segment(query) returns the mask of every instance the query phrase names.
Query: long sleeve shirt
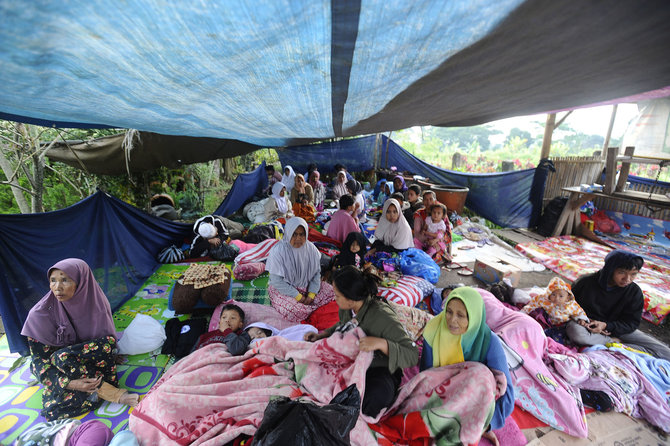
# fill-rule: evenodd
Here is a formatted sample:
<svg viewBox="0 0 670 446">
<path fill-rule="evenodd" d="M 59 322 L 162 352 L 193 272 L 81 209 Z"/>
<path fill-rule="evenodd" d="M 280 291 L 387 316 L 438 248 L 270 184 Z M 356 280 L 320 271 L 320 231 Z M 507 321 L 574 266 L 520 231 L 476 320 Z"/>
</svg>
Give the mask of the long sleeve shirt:
<svg viewBox="0 0 670 446">
<path fill-rule="evenodd" d="M 372 298 L 367 298 L 365 302 L 355 317 L 358 322 L 358 326 L 369 336 L 384 338 L 388 344 L 388 356 L 378 350 L 375 351 L 370 367 L 387 367 L 392 374 L 397 370 L 417 365 L 419 357 L 417 346 L 409 337 L 407 333 L 398 320 L 396 314 L 387 302 Z M 339 310 L 339 322 L 323 332 L 328 336 L 332 335 L 336 329 L 352 320 L 354 316 L 350 310 Z"/>
<path fill-rule="evenodd" d="M 229 328 L 228 328 L 222 332 L 218 329 L 204 334 L 200 336 L 196 345 L 194 351 L 207 345 L 215 343 L 224 343 L 231 355 L 236 356 L 244 354 L 251 340 L 249 334 L 245 331 L 234 332 Z"/>
<path fill-rule="evenodd" d="M 285 281 L 283 277 L 279 275 L 270 273 L 269 276 L 269 285 L 272 285 L 277 291 L 283 295 L 292 297 L 296 296 L 301 292 Z M 311 292 L 315 294 L 319 292 L 321 285 L 321 276 L 319 271 L 313 276 L 308 285 L 307 292 Z"/>
</svg>

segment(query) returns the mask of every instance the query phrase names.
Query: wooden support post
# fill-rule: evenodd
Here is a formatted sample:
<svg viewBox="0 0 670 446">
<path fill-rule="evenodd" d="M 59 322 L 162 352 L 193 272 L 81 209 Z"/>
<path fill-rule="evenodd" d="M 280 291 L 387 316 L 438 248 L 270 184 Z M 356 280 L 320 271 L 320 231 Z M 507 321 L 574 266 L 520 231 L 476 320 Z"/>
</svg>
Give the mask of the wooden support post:
<svg viewBox="0 0 670 446">
<path fill-rule="evenodd" d="M 543 140 L 540 159 L 544 159 L 549 157 L 553 132 L 555 128 L 556 117 L 556 113 L 551 113 L 547 115 Z"/>
<path fill-rule="evenodd" d="M 616 186 L 615 191 L 618 192 L 622 192 L 628 177 L 630 169 L 630 161 L 622 161 L 622 165 L 619 176 Z M 629 146 L 625 148 L 624 156 L 632 157 L 634 153 L 634 147 Z"/>
<path fill-rule="evenodd" d="M 614 104 L 611 114 L 607 132 L 606 135 L 601 154 L 602 158 L 605 158 L 611 137 L 611 135 L 617 112 L 618 104 Z"/>
<path fill-rule="evenodd" d="M 617 162 L 616 158 L 617 158 L 619 151 L 619 147 L 608 147 L 606 157 L 606 166 L 605 164 L 606 172 L 605 183 L 603 189 L 604 193 L 610 195 L 614 191 L 615 185 Z"/>
</svg>

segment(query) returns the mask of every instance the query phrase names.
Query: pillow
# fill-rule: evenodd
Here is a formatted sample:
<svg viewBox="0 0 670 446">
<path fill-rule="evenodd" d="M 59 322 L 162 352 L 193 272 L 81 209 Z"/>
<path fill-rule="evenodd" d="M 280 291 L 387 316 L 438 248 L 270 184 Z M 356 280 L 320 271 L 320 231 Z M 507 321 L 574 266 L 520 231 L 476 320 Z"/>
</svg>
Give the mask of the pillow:
<svg viewBox="0 0 670 446">
<path fill-rule="evenodd" d="M 413 276 L 404 276 L 398 280 L 396 286 L 388 287 L 378 287 L 378 295 L 385 298 L 386 300 L 411 307 L 413 307 L 421 301 L 423 297 L 423 292 L 418 286 L 419 283 L 425 279 Z"/>
<path fill-rule="evenodd" d="M 241 302 L 230 300 L 217 306 L 214 311 L 210 320 L 209 331 L 217 329 L 222 309 L 225 304 L 234 304 L 240 307 L 245 313 L 245 326 L 251 323 L 258 322 L 263 322 L 280 330 L 296 325 L 295 323 L 287 320 L 278 312 L 272 306 L 246 302 Z"/>
<path fill-rule="evenodd" d="M 236 265 L 233 270 L 234 278 L 241 281 L 246 281 L 255 279 L 265 272 L 265 264 L 261 262 L 253 262 L 251 263 L 245 263 Z"/>
</svg>

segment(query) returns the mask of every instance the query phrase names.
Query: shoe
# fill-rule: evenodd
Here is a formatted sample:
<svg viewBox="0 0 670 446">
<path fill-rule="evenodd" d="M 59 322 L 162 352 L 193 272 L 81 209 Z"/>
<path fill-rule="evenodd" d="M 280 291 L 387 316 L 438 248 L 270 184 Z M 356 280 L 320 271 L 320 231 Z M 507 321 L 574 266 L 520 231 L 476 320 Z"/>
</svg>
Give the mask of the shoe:
<svg viewBox="0 0 670 446">
<path fill-rule="evenodd" d="M 583 405 L 591 407 L 598 411 L 603 412 L 609 412 L 613 410 L 614 406 L 610 397 L 605 392 L 596 390 L 592 390 L 580 389 L 580 393 L 582 398 Z"/>
</svg>

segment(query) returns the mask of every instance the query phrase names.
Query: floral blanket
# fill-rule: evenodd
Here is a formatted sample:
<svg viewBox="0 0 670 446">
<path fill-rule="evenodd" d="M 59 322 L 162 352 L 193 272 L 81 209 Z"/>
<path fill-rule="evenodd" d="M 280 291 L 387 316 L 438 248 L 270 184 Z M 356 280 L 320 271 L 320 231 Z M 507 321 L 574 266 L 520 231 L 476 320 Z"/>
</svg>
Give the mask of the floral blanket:
<svg viewBox="0 0 670 446">
<path fill-rule="evenodd" d="M 548 348 L 548 340 L 539 324 L 529 316 L 506 307 L 489 292 L 479 289 L 485 304 L 487 325 L 504 341 L 514 385 L 516 404 L 550 426 L 573 436 L 586 437 L 588 433 L 584 409 L 579 391 L 576 387 L 550 371 L 544 361 Z"/>
<path fill-rule="evenodd" d="M 541 242 L 517 244 L 516 249 L 572 282 L 582 275 L 597 271 L 604 265 L 604 258 L 611 250 L 607 247 L 576 236 L 562 236 L 548 238 Z M 639 273 L 635 281 L 643 291 L 645 301 L 643 314 L 643 318 L 655 324 L 660 324 L 670 311 L 670 267 L 660 263 L 656 263 L 647 259 L 644 266 Z"/>
<path fill-rule="evenodd" d="M 224 445 L 242 434 L 253 435 L 261 422 L 266 405 L 273 396 L 285 396 L 326 404 L 338 393 L 351 384 L 356 384 L 363 396 L 365 391 L 365 373 L 372 359 L 372 352 L 359 352 L 357 342 L 364 333 L 357 329 L 344 334 L 339 333 L 315 343 L 293 342 L 277 337 L 268 338 L 242 356 L 231 357 L 223 344 L 209 345 L 184 358 L 171 367 L 130 415 L 129 426 L 143 446 L 172 444 L 187 445 Z M 390 444 L 394 441 L 413 444 L 426 444 L 437 440 L 438 444 L 476 444 L 491 416 L 494 404 L 495 384 L 493 376 L 484 365 L 476 363 L 464 363 L 421 372 L 402 387 L 394 405 L 375 419 L 360 416 L 349 437 L 353 445 Z"/>
</svg>

